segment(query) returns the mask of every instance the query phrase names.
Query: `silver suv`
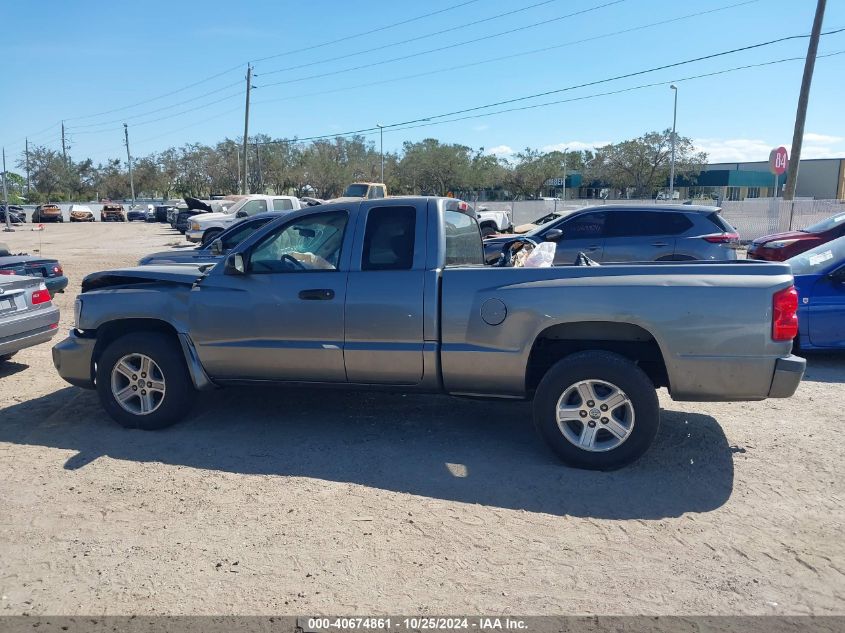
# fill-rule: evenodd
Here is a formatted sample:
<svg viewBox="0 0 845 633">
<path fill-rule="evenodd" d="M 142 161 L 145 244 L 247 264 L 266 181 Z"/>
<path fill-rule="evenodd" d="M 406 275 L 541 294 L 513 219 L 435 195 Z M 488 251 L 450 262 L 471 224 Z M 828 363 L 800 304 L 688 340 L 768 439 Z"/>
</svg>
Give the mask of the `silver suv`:
<svg viewBox="0 0 845 633">
<path fill-rule="evenodd" d="M 735 229 L 720 216 L 718 208 L 709 206 L 679 205 L 632 206 L 621 204 L 608 204 L 597 207 L 584 208 L 550 223 L 540 226 L 524 235 L 540 241 L 556 241 L 555 264 L 571 264 L 580 252 L 584 252 L 593 260 L 604 262 L 710 260 L 737 260 L 736 250 L 739 245 L 739 236 Z M 485 258 L 489 264 L 498 259 L 502 247 L 513 236 L 503 236 L 485 240 Z"/>
</svg>

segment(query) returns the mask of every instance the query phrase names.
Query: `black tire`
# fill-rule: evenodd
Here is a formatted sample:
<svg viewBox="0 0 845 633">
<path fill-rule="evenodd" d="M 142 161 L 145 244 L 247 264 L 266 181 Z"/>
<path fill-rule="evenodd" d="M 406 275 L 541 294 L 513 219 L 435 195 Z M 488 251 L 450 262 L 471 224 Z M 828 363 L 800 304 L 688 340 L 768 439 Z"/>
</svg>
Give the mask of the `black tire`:
<svg viewBox="0 0 845 633">
<path fill-rule="evenodd" d="M 534 398 L 534 419 L 537 430 L 553 451 L 567 464 L 573 467 L 596 470 L 615 470 L 636 461 L 648 450 L 658 432 L 660 420 L 660 409 L 654 385 L 645 373 L 634 362 L 614 353 L 599 350 L 579 352 L 566 357 L 551 367 L 540 382 Z M 631 431 L 617 447 L 601 451 L 592 451 L 580 448 L 567 438 L 557 421 L 557 402 L 567 390 L 579 382 L 592 379 L 606 382 L 622 390 L 627 397 L 634 415 L 628 422 Z M 598 406 L 585 407 L 585 421 L 568 422 L 569 428 L 587 431 L 585 424 L 592 423 L 597 439 L 603 437 L 611 444 L 616 440 L 610 431 L 602 426 L 608 418 L 593 418 Z"/>
<path fill-rule="evenodd" d="M 223 232 L 223 229 L 214 228 L 210 228 L 204 232 L 201 243 L 202 246 L 207 246 Z"/>
<path fill-rule="evenodd" d="M 480 227 L 482 239 L 485 239 L 490 236 L 496 233 L 496 227 L 489 225 L 484 225 Z"/>
<path fill-rule="evenodd" d="M 96 386 L 100 400 L 107 413 L 117 422 L 125 427 L 152 430 L 164 428 L 182 420 L 189 412 L 197 396 L 181 352 L 181 346 L 171 337 L 157 332 L 140 332 L 125 335 L 109 344 L 100 356 L 97 363 Z M 112 370 L 120 359 L 129 354 L 142 354 L 152 359 L 160 368 L 164 378 L 165 388 L 164 395 L 156 409 L 147 414 L 134 414 L 122 407 L 112 393 L 111 382 Z"/>
</svg>

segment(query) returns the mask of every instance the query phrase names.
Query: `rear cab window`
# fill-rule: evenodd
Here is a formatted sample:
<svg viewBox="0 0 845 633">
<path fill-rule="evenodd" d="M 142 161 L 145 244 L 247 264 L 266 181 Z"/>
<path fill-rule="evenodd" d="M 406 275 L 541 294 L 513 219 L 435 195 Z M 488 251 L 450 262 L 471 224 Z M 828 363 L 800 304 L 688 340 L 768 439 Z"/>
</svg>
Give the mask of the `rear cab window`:
<svg viewBox="0 0 845 633">
<path fill-rule="evenodd" d="M 451 267 L 473 265 L 484 265 L 484 254 L 479 226 L 475 218 L 460 211 L 446 209 L 444 213 L 444 224 L 445 248 L 444 267 Z"/>
<path fill-rule="evenodd" d="M 291 200 L 286 198 L 274 198 L 273 201 L 273 210 L 278 211 L 287 211 L 293 209 L 293 204 Z"/>
<path fill-rule="evenodd" d="M 411 206 L 401 206 L 397 207 L 375 207 L 368 212 L 363 247 L 361 270 L 408 270 L 412 268 L 414 253 L 416 217 L 416 209 Z"/>
</svg>

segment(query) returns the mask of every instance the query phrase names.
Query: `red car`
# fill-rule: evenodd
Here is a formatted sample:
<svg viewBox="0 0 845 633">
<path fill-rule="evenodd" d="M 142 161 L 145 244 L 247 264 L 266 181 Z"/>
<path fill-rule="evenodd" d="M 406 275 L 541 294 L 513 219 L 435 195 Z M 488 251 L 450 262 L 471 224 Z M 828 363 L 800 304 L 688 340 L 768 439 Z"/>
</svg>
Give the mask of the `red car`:
<svg viewBox="0 0 845 633">
<path fill-rule="evenodd" d="M 752 259 L 774 261 L 784 261 L 789 258 L 837 238 L 845 235 L 845 211 L 801 230 L 785 232 L 761 237 L 753 241 L 748 247 L 747 258 Z"/>
</svg>

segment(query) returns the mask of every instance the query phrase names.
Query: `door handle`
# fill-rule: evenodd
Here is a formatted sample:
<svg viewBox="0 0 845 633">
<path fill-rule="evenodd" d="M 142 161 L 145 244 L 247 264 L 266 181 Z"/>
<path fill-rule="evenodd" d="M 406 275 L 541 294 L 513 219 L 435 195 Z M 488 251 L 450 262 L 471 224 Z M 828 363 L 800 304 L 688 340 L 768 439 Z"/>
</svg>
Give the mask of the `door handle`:
<svg viewBox="0 0 845 633">
<path fill-rule="evenodd" d="M 307 289 L 299 292 L 299 298 L 302 300 L 330 300 L 334 298 L 335 294 L 334 290 L 330 289 Z"/>
<path fill-rule="evenodd" d="M 601 245 L 592 245 L 588 247 L 587 246 L 587 250 L 592 252 L 593 251 L 599 250 L 600 246 Z"/>
<path fill-rule="evenodd" d="M 668 243 L 662 242 L 656 242 L 652 243 L 652 246 L 657 247 L 664 247 L 668 246 Z"/>
</svg>

